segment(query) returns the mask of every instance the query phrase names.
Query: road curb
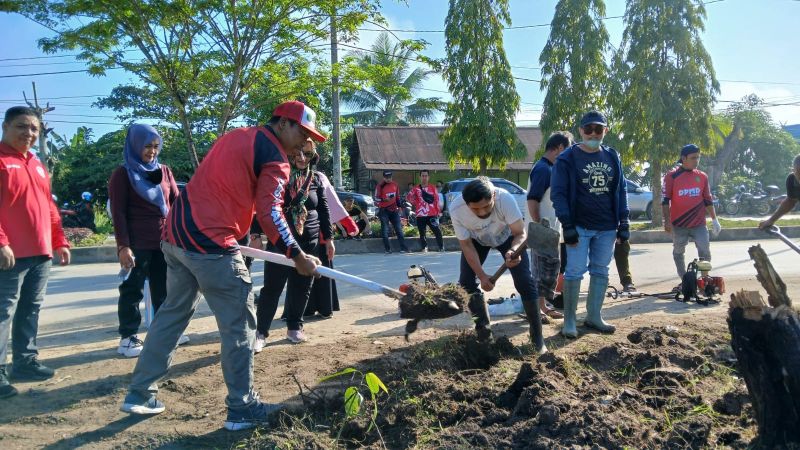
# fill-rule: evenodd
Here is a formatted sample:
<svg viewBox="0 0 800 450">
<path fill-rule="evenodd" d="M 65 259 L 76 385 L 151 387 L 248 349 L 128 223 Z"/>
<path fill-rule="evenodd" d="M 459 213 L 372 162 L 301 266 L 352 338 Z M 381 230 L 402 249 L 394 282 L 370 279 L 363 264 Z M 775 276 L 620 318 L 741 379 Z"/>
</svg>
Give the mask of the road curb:
<svg viewBox="0 0 800 450">
<path fill-rule="evenodd" d="M 71 251 L 73 264 L 83 264 L 117 262 L 116 246 L 112 245 L 74 248 Z M 337 254 L 355 254 L 378 253 L 385 252 L 381 238 L 370 238 L 359 241 L 353 240 L 336 240 Z M 724 241 L 778 239 L 773 236 L 756 228 L 738 228 L 736 229 L 723 229 L 718 237 L 712 239 L 712 241 Z M 638 244 L 667 243 L 672 242 L 671 235 L 663 231 L 632 231 L 630 241 L 634 245 Z M 800 226 L 782 227 L 781 232 L 789 238 L 800 238 Z M 456 251 L 460 249 L 457 239 L 452 237 L 444 237 L 445 251 Z M 413 252 L 421 251 L 421 246 L 417 237 L 406 237 L 405 241 L 408 248 Z M 438 251 L 434 237 L 430 235 L 427 240 L 429 251 Z M 390 241 L 393 253 L 398 253 L 400 249 L 397 239 L 392 237 Z"/>
</svg>

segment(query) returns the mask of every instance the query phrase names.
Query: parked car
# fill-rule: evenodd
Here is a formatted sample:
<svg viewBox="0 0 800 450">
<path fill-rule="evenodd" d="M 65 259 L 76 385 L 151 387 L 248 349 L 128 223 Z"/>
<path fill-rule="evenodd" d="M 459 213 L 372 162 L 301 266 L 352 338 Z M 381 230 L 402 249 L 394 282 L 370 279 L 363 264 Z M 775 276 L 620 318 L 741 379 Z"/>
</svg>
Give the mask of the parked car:
<svg viewBox="0 0 800 450">
<path fill-rule="evenodd" d="M 626 184 L 628 203 L 630 211 L 630 216 L 632 220 L 643 215 L 649 220 L 652 219 L 653 194 L 649 189 L 640 186 L 636 183 L 626 179 Z"/>
<path fill-rule="evenodd" d="M 346 198 L 352 197 L 357 206 L 365 212 L 370 219 L 376 216 L 377 210 L 373 198 L 368 195 L 346 191 L 335 191 L 339 199 L 343 204 Z"/>
<path fill-rule="evenodd" d="M 501 188 L 509 192 L 515 199 L 517 204 L 527 221 L 529 215 L 527 205 L 527 192 L 517 184 L 502 178 L 490 178 L 491 182 L 497 187 Z M 446 183 L 444 187 L 445 207 L 444 212 L 454 200 L 460 196 L 462 191 L 467 184 L 475 178 L 463 178 Z"/>
</svg>

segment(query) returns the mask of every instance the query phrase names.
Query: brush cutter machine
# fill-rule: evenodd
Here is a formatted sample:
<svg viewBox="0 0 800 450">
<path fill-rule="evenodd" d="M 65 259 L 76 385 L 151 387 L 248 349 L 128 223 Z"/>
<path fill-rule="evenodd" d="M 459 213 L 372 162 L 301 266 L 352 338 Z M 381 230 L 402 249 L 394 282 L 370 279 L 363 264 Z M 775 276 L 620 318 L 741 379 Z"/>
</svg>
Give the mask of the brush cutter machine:
<svg viewBox="0 0 800 450">
<path fill-rule="evenodd" d="M 706 305 L 719 302 L 720 295 L 726 292 L 724 278 L 708 275 L 712 268 L 710 261 L 696 259 L 688 264 L 686 273 L 682 279 L 680 290 L 658 293 L 647 293 L 636 291 L 631 292 L 620 290 L 613 286 L 608 286 L 606 296 L 613 299 L 629 299 L 647 297 L 656 297 L 664 299 L 673 298 L 678 301 L 685 302 L 693 301 L 699 304 Z"/>
</svg>

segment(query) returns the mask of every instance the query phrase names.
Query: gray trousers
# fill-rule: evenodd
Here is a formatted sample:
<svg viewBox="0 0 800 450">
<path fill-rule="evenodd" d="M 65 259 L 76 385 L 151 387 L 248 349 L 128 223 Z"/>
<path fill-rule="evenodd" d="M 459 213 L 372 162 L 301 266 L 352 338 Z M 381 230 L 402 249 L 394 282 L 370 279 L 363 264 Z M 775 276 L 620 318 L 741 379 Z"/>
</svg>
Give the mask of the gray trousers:
<svg viewBox="0 0 800 450">
<path fill-rule="evenodd" d="M 539 295 L 549 302 L 554 299 L 560 265 L 560 260 L 557 249 L 553 252 L 541 252 L 531 249 L 532 271 L 533 276 L 536 281 Z"/>
<path fill-rule="evenodd" d="M 38 356 L 38 350 L 36 342 L 40 309 L 43 302 L 51 265 L 51 259 L 46 256 L 36 256 L 16 259 L 15 266 L 11 269 L 0 271 L 0 367 L 5 367 L 6 363 L 9 336 L 12 336 L 12 345 L 13 363 L 23 364 Z"/>
<path fill-rule="evenodd" d="M 682 278 L 686 271 L 686 265 L 684 256 L 685 250 L 690 238 L 694 240 L 698 253 L 699 259 L 711 261 L 710 242 L 709 233 L 705 224 L 695 227 L 677 227 L 673 226 L 672 230 L 673 244 L 673 256 L 679 278 Z"/>
<path fill-rule="evenodd" d="M 204 254 L 188 251 L 163 241 L 161 245 L 167 265 L 167 297 L 156 313 L 149 330 L 131 379 L 130 390 L 146 397 L 158 392 L 157 381 L 166 374 L 174 355 L 179 337 L 185 330 L 199 302 L 199 292 L 203 295 L 215 317 L 221 337 L 221 367 L 228 392 L 226 403 L 228 407 L 236 409 L 248 406 L 258 398 L 253 391 L 253 360 L 252 347 L 255 337 L 256 320 L 251 277 L 241 254 Z"/>
</svg>

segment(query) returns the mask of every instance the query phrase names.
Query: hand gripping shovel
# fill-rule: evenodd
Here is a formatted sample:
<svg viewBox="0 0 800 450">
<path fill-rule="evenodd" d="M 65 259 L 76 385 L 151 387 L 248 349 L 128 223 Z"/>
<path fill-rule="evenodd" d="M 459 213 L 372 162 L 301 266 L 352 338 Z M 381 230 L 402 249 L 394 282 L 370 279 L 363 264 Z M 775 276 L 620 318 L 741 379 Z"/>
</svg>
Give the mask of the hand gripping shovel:
<svg viewBox="0 0 800 450">
<path fill-rule="evenodd" d="M 796 244 L 793 241 L 783 234 L 781 232 L 779 226 L 773 225 L 764 231 L 768 233 L 773 235 L 777 237 L 785 243 L 791 248 L 800 254 L 800 247 Z"/>
<path fill-rule="evenodd" d="M 399 300 L 406 296 L 402 292 L 369 280 L 345 273 L 321 265 L 316 268 L 316 273 L 327 278 L 352 284 L 358 286 L 375 293 L 380 293 Z M 291 267 L 295 267 L 294 261 L 279 254 L 274 253 L 247 247 L 239 247 L 242 255 L 259 259 L 273 263 Z"/>
</svg>

